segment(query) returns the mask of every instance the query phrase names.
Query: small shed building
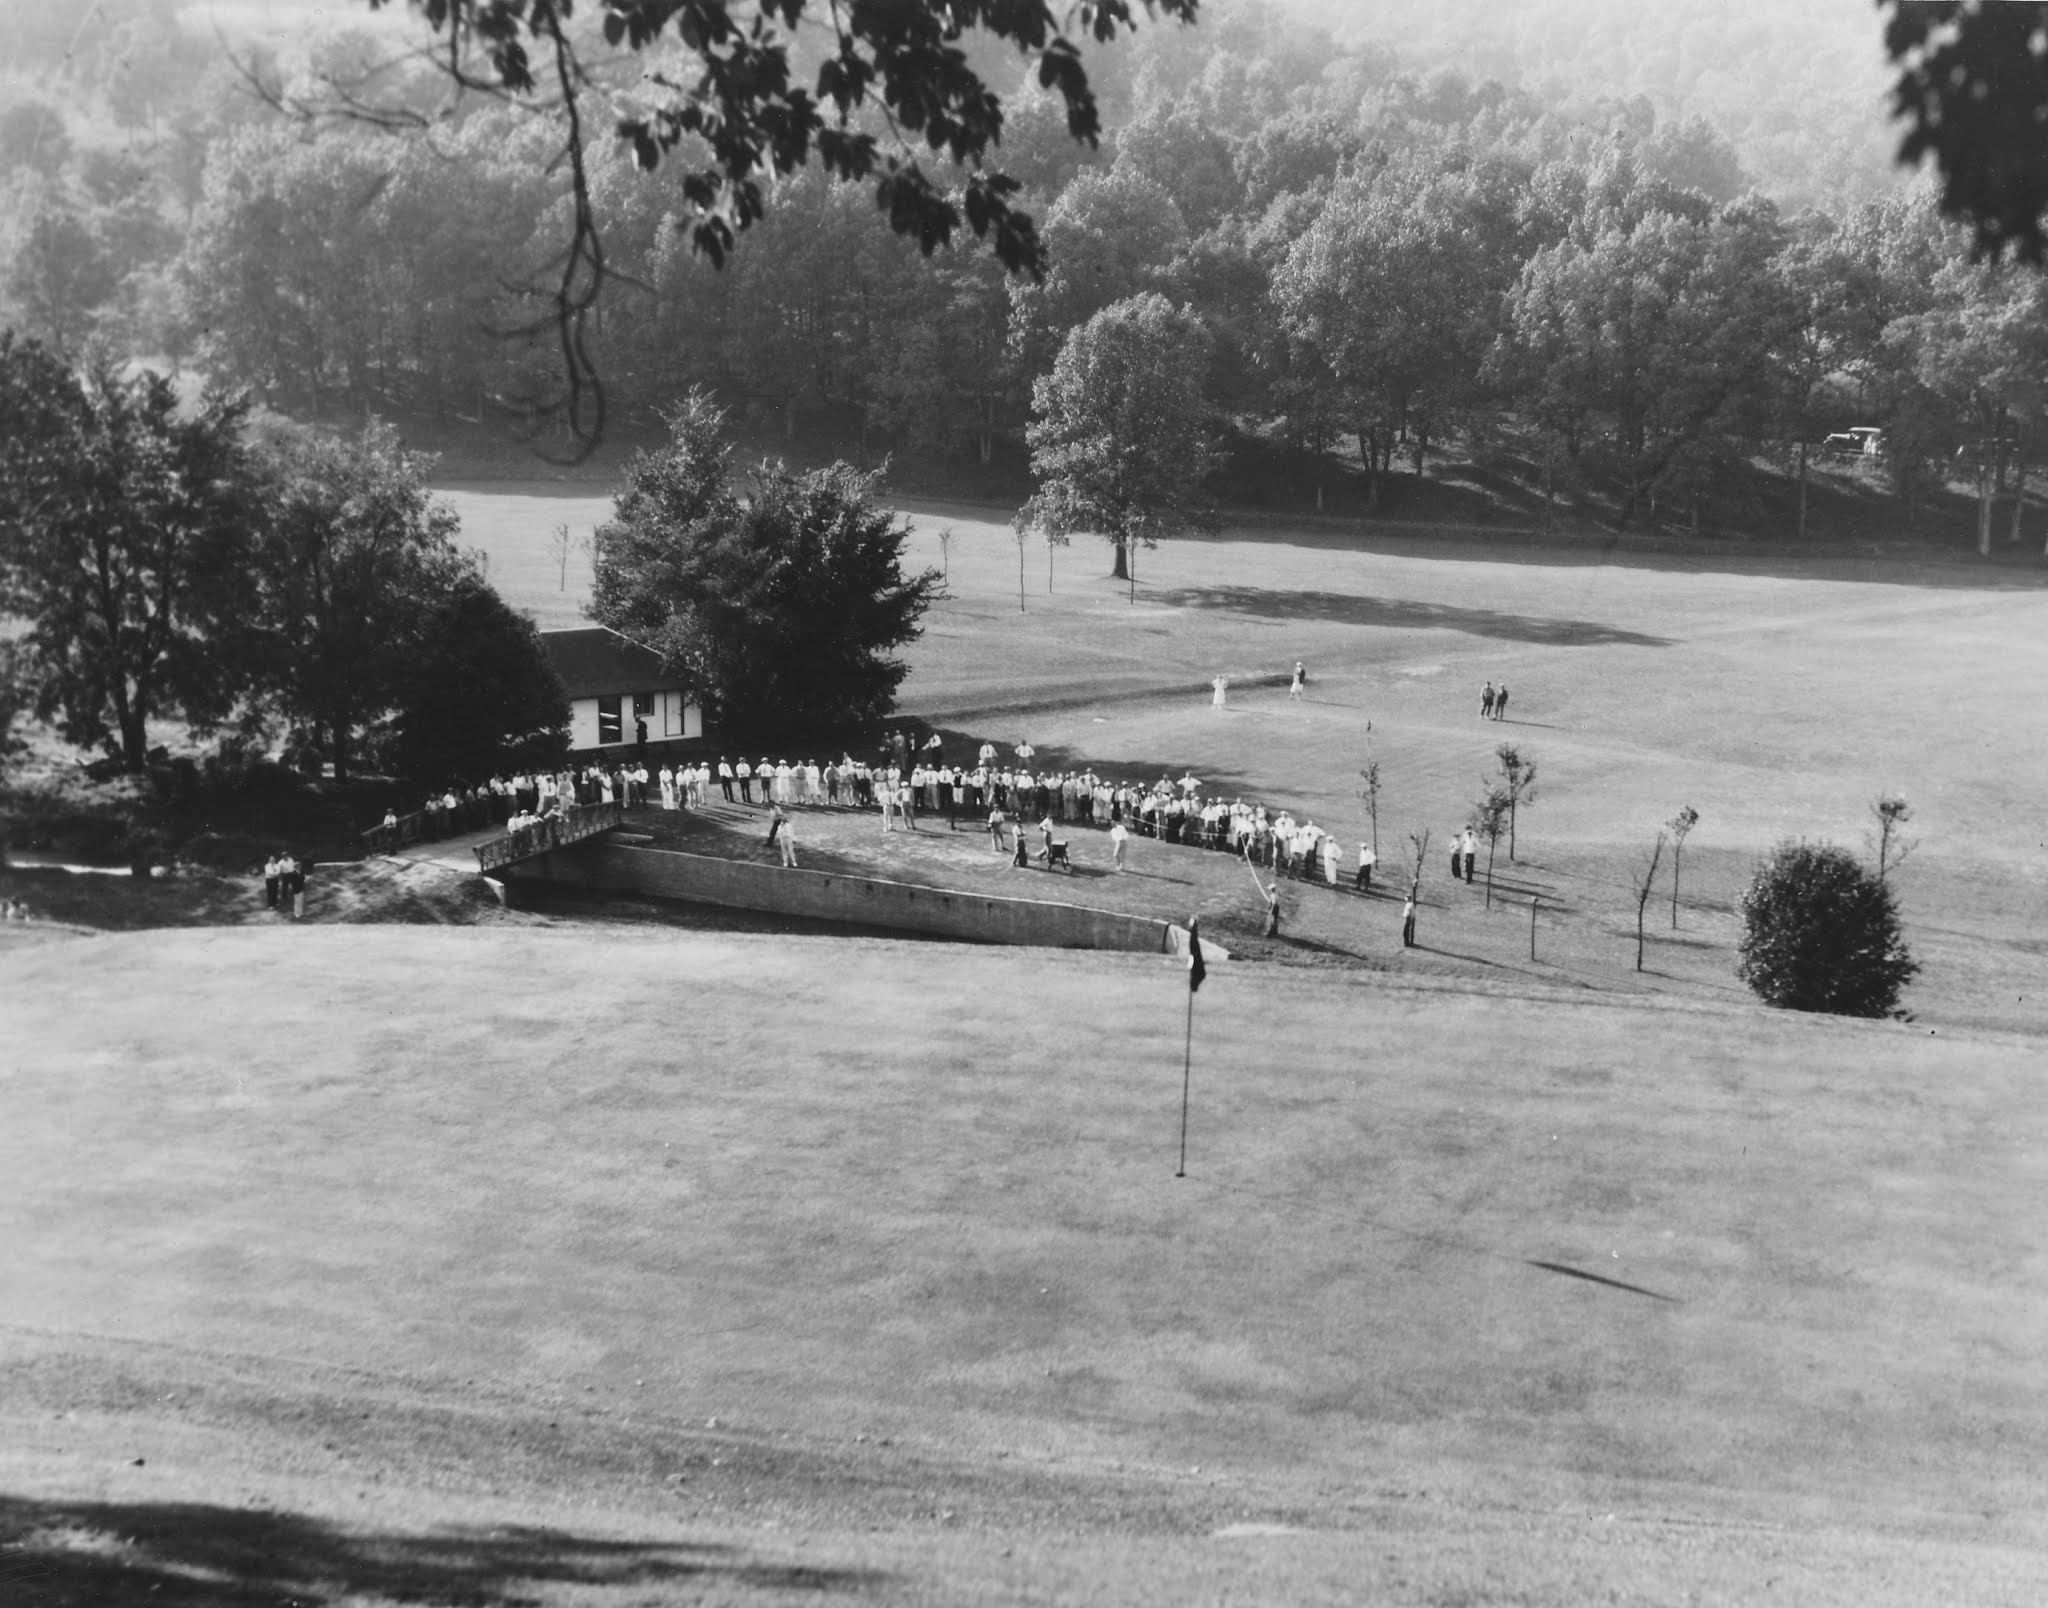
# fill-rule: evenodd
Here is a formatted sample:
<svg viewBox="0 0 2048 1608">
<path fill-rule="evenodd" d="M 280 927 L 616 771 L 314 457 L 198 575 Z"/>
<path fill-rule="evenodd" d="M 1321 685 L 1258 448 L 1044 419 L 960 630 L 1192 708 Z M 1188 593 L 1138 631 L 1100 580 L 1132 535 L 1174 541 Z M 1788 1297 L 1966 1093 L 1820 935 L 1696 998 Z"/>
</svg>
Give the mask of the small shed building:
<svg viewBox="0 0 2048 1608">
<path fill-rule="evenodd" d="M 675 677 L 664 672 L 660 656 L 607 627 L 593 626 L 541 631 L 541 641 L 571 701 L 570 747 L 577 756 L 702 742 L 704 735 L 702 708 L 692 693 Z"/>
</svg>

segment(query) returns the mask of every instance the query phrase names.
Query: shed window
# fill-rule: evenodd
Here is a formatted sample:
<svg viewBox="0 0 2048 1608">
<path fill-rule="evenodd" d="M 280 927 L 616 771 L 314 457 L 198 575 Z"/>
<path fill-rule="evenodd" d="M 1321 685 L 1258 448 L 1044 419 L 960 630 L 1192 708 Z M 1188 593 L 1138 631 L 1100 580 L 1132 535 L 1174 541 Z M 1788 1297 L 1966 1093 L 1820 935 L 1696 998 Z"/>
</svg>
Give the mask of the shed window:
<svg viewBox="0 0 2048 1608">
<path fill-rule="evenodd" d="M 622 712 L 620 695 L 605 695 L 598 698 L 598 741 L 599 745 L 616 744 L 622 740 Z"/>
</svg>

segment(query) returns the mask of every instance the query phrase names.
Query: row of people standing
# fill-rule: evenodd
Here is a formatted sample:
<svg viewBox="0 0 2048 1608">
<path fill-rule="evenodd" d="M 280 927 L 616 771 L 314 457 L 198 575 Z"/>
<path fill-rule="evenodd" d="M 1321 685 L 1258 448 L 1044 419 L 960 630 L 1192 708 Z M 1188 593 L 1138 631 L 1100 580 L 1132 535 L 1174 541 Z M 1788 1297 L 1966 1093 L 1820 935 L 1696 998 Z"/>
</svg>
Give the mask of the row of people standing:
<svg viewBox="0 0 2048 1608">
<path fill-rule="evenodd" d="M 421 806 L 422 836 L 428 840 L 508 824 L 515 815 L 544 816 L 572 807 L 615 802 L 629 808 L 645 804 L 653 779 L 644 764 L 629 762 L 613 765 L 589 765 L 552 772 L 537 771 L 495 776 L 471 787 L 450 787 L 428 796 Z M 397 814 L 388 811 L 382 824 L 389 830 L 399 826 Z"/>
</svg>

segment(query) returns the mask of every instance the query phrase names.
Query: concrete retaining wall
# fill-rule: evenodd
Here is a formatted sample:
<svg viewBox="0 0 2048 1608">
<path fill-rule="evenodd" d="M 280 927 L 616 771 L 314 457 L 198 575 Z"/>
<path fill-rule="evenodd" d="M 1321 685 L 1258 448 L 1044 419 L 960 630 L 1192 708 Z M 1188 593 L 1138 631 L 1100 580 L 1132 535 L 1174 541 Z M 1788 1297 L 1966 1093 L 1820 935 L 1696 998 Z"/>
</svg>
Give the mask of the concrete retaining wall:
<svg viewBox="0 0 2048 1608">
<path fill-rule="evenodd" d="M 596 891 L 631 893 L 992 943 L 1162 953 L 1172 952 L 1168 923 L 1057 902 L 977 895 L 893 881 L 626 846 L 597 839 L 510 865 L 501 873 L 514 891 L 521 882 L 553 883 Z"/>
</svg>

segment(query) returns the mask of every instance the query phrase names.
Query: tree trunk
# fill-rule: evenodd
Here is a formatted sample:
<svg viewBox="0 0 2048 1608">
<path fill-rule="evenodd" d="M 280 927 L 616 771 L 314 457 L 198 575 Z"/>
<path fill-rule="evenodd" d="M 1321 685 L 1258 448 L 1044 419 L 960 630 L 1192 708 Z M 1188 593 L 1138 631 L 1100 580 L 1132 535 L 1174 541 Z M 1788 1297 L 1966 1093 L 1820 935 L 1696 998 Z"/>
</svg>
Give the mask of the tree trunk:
<svg viewBox="0 0 2048 1608">
<path fill-rule="evenodd" d="M 1992 543 L 1991 539 L 1992 521 L 1992 476 L 1988 465 L 1980 461 L 1978 473 L 1978 552 L 1981 557 L 1990 557 Z"/>
<path fill-rule="evenodd" d="M 147 763 L 146 715 L 140 696 L 132 698 L 124 682 L 117 680 L 114 690 L 123 769 L 132 774 L 139 774 L 145 770 Z"/>
<path fill-rule="evenodd" d="M 1673 932 L 1678 929 L 1679 887 L 1682 858 L 1682 841 L 1675 841 L 1671 901 L 1671 924 Z"/>
<path fill-rule="evenodd" d="M 2022 539 L 2022 517 L 2026 492 L 2026 465 L 2023 459 L 2015 462 L 2014 498 L 2009 533 L 2009 545 L 2018 546 Z"/>
<path fill-rule="evenodd" d="M 1644 920 L 1647 899 L 1639 899 L 1638 912 L 1638 946 L 1635 968 L 1639 974 L 1644 968 L 1644 945 L 1645 941 Z"/>
<path fill-rule="evenodd" d="M 1515 802 L 1511 796 L 1510 817 L 1510 858 L 1512 863 L 1515 859 L 1515 828 L 1516 806 Z"/>
<path fill-rule="evenodd" d="M 1131 571 L 1127 555 L 1126 540 L 1116 536 L 1113 540 L 1113 563 L 1111 579 L 1129 579 Z"/>
<path fill-rule="evenodd" d="M 344 718 L 334 718 L 329 721 L 329 750 L 334 772 L 334 780 L 338 783 L 346 779 L 348 772 L 350 723 Z"/>
<path fill-rule="evenodd" d="M 1489 851 L 1487 872 L 1486 895 L 1485 908 L 1490 910 L 1495 858 L 1497 850 L 1497 835 L 1489 836 Z"/>
<path fill-rule="evenodd" d="M 1803 432 L 1799 444 L 1797 463 L 1797 538 L 1803 542 L 1807 534 L 1808 512 L 1808 445 Z"/>
</svg>

